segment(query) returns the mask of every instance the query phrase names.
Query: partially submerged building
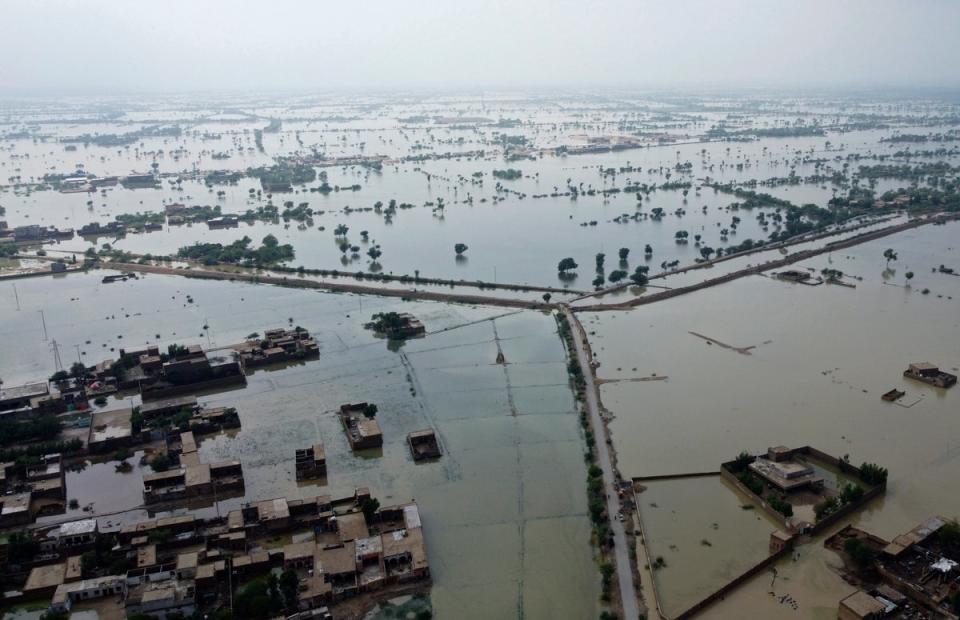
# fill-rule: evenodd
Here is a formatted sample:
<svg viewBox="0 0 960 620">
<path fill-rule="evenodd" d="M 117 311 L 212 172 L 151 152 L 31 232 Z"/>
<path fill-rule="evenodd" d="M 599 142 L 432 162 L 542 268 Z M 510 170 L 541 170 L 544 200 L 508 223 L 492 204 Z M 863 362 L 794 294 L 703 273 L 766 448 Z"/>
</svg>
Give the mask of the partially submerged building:
<svg viewBox="0 0 960 620">
<path fill-rule="evenodd" d="M 357 450 L 382 447 L 383 443 L 382 431 L 374 418 L 364 415 L 369 403 L 343 404 L 340 409 L 339 416 L 350 445 L 353 450 Z"/>
<path fill-rule="evenodd" d="M 824 481 L 809 463 L 799 461 L 793 458 L 793 451 L 783 446 L 769 448 L 767 455 L 758 457 L 748 466 L 750 470 L 774 487 L 785 493 L 794 491 L 809 487 L 819 489 L 823 487 Z"/>
<path fill-rule="evenodd" d="M 127 447 L 133 443 L 132 422 L 133 409 L 126 408 L 117 410 L 105 411 L 98 411 L 92 414 L 88 436 L 88 450 L 93 453 L 105 453 L 114 451 L 120 448 Z"/>
<path fill-rule="evenodd" d="M 439 458 L 442 453 L 435 432 L 431 429 L 426 429 L 408 434 L 407 439 L 414 461 Z"/>
<path fill-rule="evenodd" d="M 263 339 L 250 341 L 239 347 L 240 360 L 244 368 L 248 369 L 276 363 L 319 357 L 319 347 L 316 341 L 312 338 L 307 330 L 298 327 L 292 330 L 288 330 L 280 328 L 265 331 Z"/>
<path fill-rule="evenodd" d="M 425 335 L 425 327 L 421 321 L 409 313 L 386 312 L 373 315 L 371 322 L 367 323 L 365 327 L 385 336 L 390 339 L 396 340 Z"/>
<path fill-rule="evenodd" d="M 909 364 L 908 369 L 904 371 L 904 377 L 914 379 L 941 388 L 949 388 L 957 383 L 957 376 L 953 374 L 942 371 L 936 366 L 928 362 L 918 362 Z"/>
<path fill-rule="evenodd" d="M 957 618 L 953 603 L 960 590 L 960 552 L 956 543 L 957 524 L 939 516 L 933 516 L 889 542 L 849 525 L 836 536 L 843 539 L 856 538 L 867 543 L 874 553 L 871 570 L 848 575 L 847 579 L 861 582 L 861 590 L 839 602 L 838 617 L 851 619 L 899 617 L 910 618 Z M 838 543 L 834 543 L 833 549 L 844 549 Z"/>
<path fill-rule="evenodd" d="M 324 444 L 320 442 L 310 447 L 302 449 L 297 449 L 295 453 L 295 475 L 297 481 L 318 478 L 326 476 L 327 469 Z"/>
</svg>

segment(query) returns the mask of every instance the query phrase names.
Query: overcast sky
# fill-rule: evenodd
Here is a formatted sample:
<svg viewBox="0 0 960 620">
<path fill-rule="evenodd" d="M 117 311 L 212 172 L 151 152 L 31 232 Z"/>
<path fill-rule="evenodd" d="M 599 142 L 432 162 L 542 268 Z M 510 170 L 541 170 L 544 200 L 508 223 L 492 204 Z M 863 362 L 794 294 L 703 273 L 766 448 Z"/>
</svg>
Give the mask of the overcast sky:
<svg viewBox="0 0 960 620">
<path fill-rule="evenodd" d="M 563 0 L 165 0 L 156 3 L 132 0 L 5 0 L 0 5 L 0 92 L 172 92 L 206 90 L 273 90 L 327 91 L 340 89 L 596 87 L 819 86 L 960 86 L 960 2 L 953 0 L 662 0 L 567 1 Z"/>
</svg>

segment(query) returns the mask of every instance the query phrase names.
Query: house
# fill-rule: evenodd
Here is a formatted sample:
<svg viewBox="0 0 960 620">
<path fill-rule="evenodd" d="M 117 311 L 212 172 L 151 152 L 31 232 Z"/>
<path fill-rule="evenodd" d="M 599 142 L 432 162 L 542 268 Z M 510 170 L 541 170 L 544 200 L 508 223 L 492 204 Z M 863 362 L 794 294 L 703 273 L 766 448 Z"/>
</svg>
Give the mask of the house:
<svg viewBox="0 0 960 620">
<path fill-rule="evenodd" d="M 33 399 L 49 395 L 49 384 L 45 381 L 9 387 L 0 386 L 0 415 L 5 415 L 8 413 L 13 413 L 19 410 L 25 410 L 29 412 L 31 405 Z"/>
<path fill-rule="evenodd" d="M 320 442 L 311 447 L 303 449 L 297 449 L 295 453 L 295 475 L 297 481 L 317 478 L 325 476 L 327 471 L 324 444 Z"/>
<path fill-rule="evenodd" d="M 43 598 L 51 596 L 60 585 L 64 583 L 66 567 L 65 563 L 59 563 L 42 566 L 38 566 L 31 569 L 26 583 L 23 589 L 24 596 L 29 599 L 34 598 Z"/>
<path fill-rule="evenodd" d="M 358 450 L 382 447 L 383 443 L 382 433 L 378 424 L 375 419 L 367 417 L 364 412 L 368 410 L 368 403 L 355 403 L 341 406 L 339 415 L 352 450 Z"/>
<path fill-rule="evenodd" d="M 263 340 L 251 340 L 237 347 L 240 353 L 240 360 L 244 368 L 254 368 L 269 364 L 317 357 L 319 353 L 319 347 L 316 341 L 312 338 L 307 330 L 298 327 L 292 330 L 280 328 L 265 331 Z"/>
<path fill-rule="evenodd" d="M 0 528 L 3 528 L 30 523 L 33 518 L 33 514 L 30 508 L 31 502 L 31 492 L 13 494 L 0 496 Z"/>
<path fill-rule="evenodd" d="M 69 612 L 74 603 L 115 595 L 123 595 L 127 592 L 126 579 L 124 575 L 111 575 L 69 583 L 65 583 L 58 586 L 55 591 L 51 603 L 51 609 L 57 612 Z"/>
<path fill-rule="evenodd" d="M 823 478 L 816 473 L 812 466 L 807 463 L 792 459 L 792 451 L 782 446 L 769 448 L 766 457 L 759 457 L 749 464 L 749 469 L 774 487 L 783 492 L 789 492 L 809 487 L 820 488 L 825 484 Z"/>
<path fill-rule="evenodd" d="M 921 381 L 940 388 L 948 388 L 957 383 L 957 376 L 952 374 L 941 371 L 938 367 L 928 362 L 917 362 L 909 365 L 908 369 L 904 371 L 904 377 Z"/>
<path fill-rule="evenodd" d="M 191 395 L 162 399 L 143 403 L 140 408 L 140 413 L 144 420 L 148 421 L 160 417 L 174 414 L 186 409 L 189 410 L 196 410 L 198 403 L 196 396 Z M 156 356 L 158 370 L 160 366 L 160 357 Z M 143 366 L 143 361 L 145 356 L 141 356 L 141 366 Z"/>
<path fill-rule="evenodd" d="M 886 615 L 888 610 L 886 605 L 875 597 L 862 590 L 857 591 L 840 601 L 838 612 L 838 620 L 878 620 Z"/>
<path fill-rule="evenodd" d="M 133 443 L 132 430 L 132 409 L 126 408 L 118 410 L 98 411 L 92 414 L 88 436 L 88 450 L 93 453 L 102 453 L 111 452 L 123 447 L 127 447 Z"/>
<path fill-rule="evenodd" d="M 412 455 L 415 461 L 438 458 L 442 455 L 435 432 L 431 429 L 409 433 L 407 439 Z"/>
<path fill-rule="evenodd" d="M 159 581 L 153 581 L 149 580 L 130 589 L 125 600 L 125 611 L 127 616 L 144 615 L 160 620 L 164 620 L 169 617 L 182 617 L 192 615 L 196 610 L 196 594 L 193 580 L 183 580 L 170 578 Z"/>
<path fill-rule="evenodd" d="M 61 548 L 71 549 L 88 546 L 95 543 L 98 533 L 98 523 L 96 519 L 92 518 L 62 524 L 53 534 L 57 541 L 57 545 Z"/>
</svg>

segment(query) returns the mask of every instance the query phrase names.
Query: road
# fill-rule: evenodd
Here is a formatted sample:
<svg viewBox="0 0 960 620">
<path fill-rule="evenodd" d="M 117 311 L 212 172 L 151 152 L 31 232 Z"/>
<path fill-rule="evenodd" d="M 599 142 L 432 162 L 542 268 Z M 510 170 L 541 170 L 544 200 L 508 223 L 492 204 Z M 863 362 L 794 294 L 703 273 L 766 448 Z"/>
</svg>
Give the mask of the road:
<svg viewBox="0 0 960 620">
<path fill-rule="evenodd" d="M 591 364 L 591 356 L 587 353 L 586 337 L 581 325 L 567 305 L 560 305 L 560 309 L 566 317 L 571 328 L 575 351 L 579 362 L 586 387 L 585 399 L 596 441 L 597 462 L 602 472 L 607 508 L 614 539 L 614 551 L 619 587 L 622 599 L 623 618 L 631 620 L 639 617 L 638 602 L 630 560 L 629 549 L 623 523 L 615 518 L 620 509 L 618 492 L 604 425 L 600 413 L 598 393 Z"/>
</svg>

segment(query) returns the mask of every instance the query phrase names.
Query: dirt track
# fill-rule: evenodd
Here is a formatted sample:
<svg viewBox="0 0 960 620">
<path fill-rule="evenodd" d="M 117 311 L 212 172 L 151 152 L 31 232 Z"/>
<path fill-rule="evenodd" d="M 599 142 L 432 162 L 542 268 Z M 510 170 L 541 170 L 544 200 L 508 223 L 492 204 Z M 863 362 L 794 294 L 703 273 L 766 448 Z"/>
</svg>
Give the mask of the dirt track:
<svg viewBox="0 0 960 620">
<path fill-rule="evenodd" d="M 507 298 L 406 289 L 395 289 L 347 283 L 301 279 L 295 277 L 267 276 L 249 273 L 211 271 L 199 269 L 180 269 L 164 266 L 105 262 L 101 266 L 117 270 L 179 276 L 200 279 L 235 281 L 283 286 L 285 287 L 314 289 L 424 300 L 530 309 L 551 309 L 553 305 L 542 302 Z"/>
</svg>

